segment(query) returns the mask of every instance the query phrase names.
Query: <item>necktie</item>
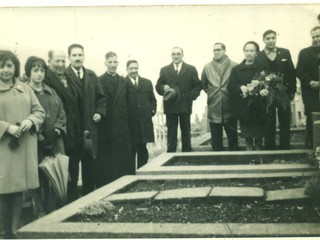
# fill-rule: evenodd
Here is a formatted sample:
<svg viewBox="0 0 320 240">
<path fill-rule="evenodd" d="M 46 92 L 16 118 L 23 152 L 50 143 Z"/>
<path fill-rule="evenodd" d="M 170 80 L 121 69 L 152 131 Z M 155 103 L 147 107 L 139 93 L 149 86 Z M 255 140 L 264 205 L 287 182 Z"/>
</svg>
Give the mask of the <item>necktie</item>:
<svg viewBox="0 0 320 240">
<path fill-rule="evenodd" d="M 80 71 L 77 71 L 77 75 L 80 80 L 81 80 L 81 78 Z"/>
<path fill-rule="evenodd" d="M 177 76 L 179 73 L 178 64 L 175 64 L 175 69 Z"/>
<path fill-rule="evenodd" d="M 138 79 L 135 79 L 135 85 L 137 88 L 138 84 Z"/>
</svg>

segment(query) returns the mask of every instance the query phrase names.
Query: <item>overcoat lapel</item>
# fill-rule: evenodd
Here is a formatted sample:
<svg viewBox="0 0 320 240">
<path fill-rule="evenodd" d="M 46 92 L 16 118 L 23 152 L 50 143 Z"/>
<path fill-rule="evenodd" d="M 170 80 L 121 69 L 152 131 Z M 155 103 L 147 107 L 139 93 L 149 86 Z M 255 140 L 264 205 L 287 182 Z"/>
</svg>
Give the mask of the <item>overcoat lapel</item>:
<svg viewBox="0 0 320 240">
<path fill-rule="evenodd" d="M 184 63 L 183 62 L 179 73 L 177 77 L 177 82 L 181 79 L 182 79 L 183 76 L 186 72 L 188 67 L 186 67 L 188 66 Z"/>
<path fill-rule="evenodd" d="M 59 78 L 49 69 L 47 71 L 47 80 L 44 82 L 49 86 L 53 86 L 53 88 L 56 88 L 61 95 L 69 101 L 72 101 L 73 103 L 74 99 L 72 95 L 71 96 L 71 91 L 68 91 L 61 82 Z M 70 85 L 70 81 L 66 78 L 67 81 L 69 85 Z M 72 88 L 71 87 L 71 86 L 68 87 Z"/>
<path fill-rule="evenodd" d="M 171 78 L 170 79 L 170 85 L 175 85 L 177 81 L 177 75 L 175 70 L 174 67 L 173 63 L 171 63 L 168 68 L 168 73 L 173 77 Z"/>
<path fill-rule="evenodd" d="M 279 49 L 277 49 L 277 53 L 276 57 L 277 65 L 280 66 L 281 64 L 281 62 L 284 57 L 283 55 L 284 55 L 282 51 Z"/>
<path fill-rule="evenodd" d="M 79 94 L 80 94 L 82 100 L 82 97 L 84 93 L 84 89 L 87 89 L 85 88 L 84 88 L 83 84 L 76 74 L 74 72 L 71 67 L 70 65 L 66 70 L 65 72 L 67 76 L 67 77 L 71 82 Z M 84 74 L 84 77 L 85 79 L 85 75 Z M 84 72 L 85 73 L 85 69 Z"/>
<path fill-rule="evenodd" d="M 117 103 L 119 99 L 121 99 L 123 96 L 123 91 L 126 91 L 125 79 L 120 77 L 117 73 L 117 84 L 114 96 L 114 103 Z"/>
<path fill-rule="evenodd" d="M 144 86 L 146 83 L 146 81 L 142 78 L 139 76 L 139 77 L 138 91 L 143 91 L 144 87 Z"/>
<path fill-rule="evenodd" d="M 102 84 L 107 86 L 105 88 L 107 92 L 106 94 L 108 94 L 112 99 L 114 98 L 114 94 L 112 90 L 114 88 L 111 86 L 111 82 L 109 76 L 108 78 L 108 73 L 105 73 L 103 76 L 104 79 L 106 79 L 102 82 L 105 82 Z"/>
</svg>

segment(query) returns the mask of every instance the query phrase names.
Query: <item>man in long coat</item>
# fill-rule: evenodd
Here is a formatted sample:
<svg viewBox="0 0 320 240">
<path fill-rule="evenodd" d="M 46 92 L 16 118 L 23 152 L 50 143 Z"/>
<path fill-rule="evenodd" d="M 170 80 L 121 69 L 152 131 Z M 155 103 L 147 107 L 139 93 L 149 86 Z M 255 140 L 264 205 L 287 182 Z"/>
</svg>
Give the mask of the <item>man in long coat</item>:
<svg viewBox="0 0 320 240">
<path fill-rule="evenodd" d="M 311 34 L 313 45 L 309 47 L 302 49 L 299 54 L 297 68 L 297 75 L 301 83 L 301 89 L 303 101 L 305 109 L 306 121 L 306 145 L 309 149 L 313 147 L 313 143 L 312 116 L 312 112 L 320 112 L 319 91 L 319 80 L 320 69 L 319 71 L 320 63 L 320 27 L 318 26 L 311 29 Z"/>
<path fill-rule="evenodd" d="M 127 87 L 126 80 L 117 74 L 118 61 L 117 56 L 114 52 L 108 52 L 105 57 L 107 70 L 103 75 L 99 77 L 99 80 L 107 99 L 107 106 L 106 117 L 98 125 L 98 152 L 97 159 L 99 168 L 97 172 L 98 179 L 97 186 L 102 186 L 115 180 L 122 176 L 127 175 L 134 174 L 135 170 L 134 162 L 131 161 L 131 155 L 130 136 L 128 122 L 127 93 Z"/>
<path fill-rule="evenodd" d="M 237 121 L 232 112 L 232 105 L 228 90 L 228 83 L 232 68 L 237 64 L 230 60 L 226 54 L 226 46 L 222 43 L 215 43 L 213 51 L 214 53 L 214 57 L 212 61 L 205 65 L 201 77 L 201 81 L 202 87 L 207 94 L 208 114 L 208 119 L 210 127 L 212 142 L 212 147 L 214 151 L 223 151 L 223 127 L 227 135 L 229 150 L 237 150 L 238 145 L 237 132 Z"/>
<path fill-rule="evenodd" d="M 129 60 L 127 63 L 127 69 L 128 75 L 126 79 L 128 87 L 127 94 L 128 92 L 128 102 L 129 124 L 131 140 L 132 152 L 132 162 L 134 162 L 137 154 L 137 168 L 139 168 L 147 163 L 149 155 L 148 153 L 147 146 L 146 146 L 148 142 L 154 142 L 154 132 L 152 118 L 155 114 L 157 105 L 153 90 L 152 82 L 150 80 L 140 77 L 138 73 L 139 66 L 137 60 Z"/>
<path fill-rule="evenodd" d="M 78 44 L 71 44 L 68 49 L 68 54 L 70 63 L 69 67 L 65 70 L 65 74 L 70 82 L 76 90 L 79 97 L 79 101 L 81 114 L 82 132 L 83 140 L 82 145 L 84 150 L 81 155 L 82 173 L 82 191 L 84 195 L 94 190 L 95 180 L 95 170 L 100 166 L 94 166 L 95 161 L 95 157 L 97 154 L 97 129 L 96 124 L 101 121 L 102 117 L 105 117 L 106 109 L 106 97 L 103 91 L 97 76 L 93 71 L 84 67 L 83 64 L 85 58 L 83 45 Z M 92 146 L 86 146 L 87 142 L 89 145 L 91 141 Z"/>
<path fill-rule="evenodd" d="M 83 136 L 81 129 L 81 119 L 82 121 L 79 105 L 79 96 L 75 88 L 68 78 L 66 78 L 65 71 L 65 67 L 66 55 L 64 51 L 60 50 L 50 50 L 48 55 L 49 59 L 49 66 L 47 72 L 46 78 L 44 81 L 48 86 L 54 89 L 60 98 L 63 104 L 64 109 L 66 114 L 66 131 L 67 133 L 64 137 L 65 150 L 66 154 L 69 158 L 69 172 L 71 180 L 68 184 L 68 201 L 70 202 L 76 200 L 78 197 L 78 192 L 77 187 L 79 168 L 79 163 L 81 155 L 82 148 L 81 147 Z"/>
<path fill-rule="evenodd" d="M 180 124 L 182 143 L 182 152 L 188 152 L 192 150 L 191 145 L 190 130 L 191 132 L 190 117 L 192 110 L 192 103 L 199 95 L 201 90 L 201 86 L 197 71 L 195 67 L 182 61 L 184 55 L 182 47 L 174 47 L 171 53 L 172 63 L 164 67 L 160 71 L 160 75 L 156 85 L 156 90 L 162 97 L 172 86 L 178 89 L 180 96 L 178 100 L 172 102 L 168 101 L 164 101 L 164 113 L 166 114 L 167 136 L 167 152 L 176 152 L 177 142 L 177 132 L 178 120 L 180 120 Z"/>
<path fill-rule="evenodd" d="M 288 49 L 276 47 L 276 32 L 272 30 L 267 30 L 263 35 L 263 40 L 265 44 L 265 48 L 259 53 L 257 59 L 261 69 L 268 73 L 283 74 L 283 84 L 286 88 L 287 99 L 281 99 L 276 96 L 273 102 L 271 107 L 268 107 L 267 122 L 267 130 L 265 140 L 265 145 L 267 150 L 275 150 L 276 115 L 276 111 L 278 116 L 280 136 L 280 149 L 290 149 L 290 130 L 291 108 L 290 101 L 294 99 L 294 97 L 296 90 L 296 75 L 290 52 Z M 287 101 L 287 104 L 283 104 L 283 101 Z"/>
</svg>

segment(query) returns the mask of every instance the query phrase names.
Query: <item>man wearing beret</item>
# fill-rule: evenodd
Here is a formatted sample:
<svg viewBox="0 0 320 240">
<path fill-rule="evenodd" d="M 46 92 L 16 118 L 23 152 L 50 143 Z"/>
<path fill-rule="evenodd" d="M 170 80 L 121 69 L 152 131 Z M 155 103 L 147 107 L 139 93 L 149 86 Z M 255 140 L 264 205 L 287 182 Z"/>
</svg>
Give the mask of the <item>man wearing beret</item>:
<svg viewBox="0 0 320 240">
<path fill-rule="evenodd" d="M 172 63 L 164 67 L 160 71 L 160 76 L 155 87 L 159 95 L 164 96 L 164 113 L 166 114 L 167 136 L 167 152 L 176 152 L 177 142 L 177 131 L 178 121 L 180 121 L 181 136 L 182 142 L 182 152 L 187 152 L 191 151 L 190 126 L 190 116 L 192 112 L 192 103 L 199 96 L 201 89 L 201 85 L 196 68 L 182 61 L 183 55 L 184 57 L 183 49 L 179 47 L 174 47 L 171 53 Z M 177 91 L 171 90 L 173 89 L 177 89 Z"/>
</svg>

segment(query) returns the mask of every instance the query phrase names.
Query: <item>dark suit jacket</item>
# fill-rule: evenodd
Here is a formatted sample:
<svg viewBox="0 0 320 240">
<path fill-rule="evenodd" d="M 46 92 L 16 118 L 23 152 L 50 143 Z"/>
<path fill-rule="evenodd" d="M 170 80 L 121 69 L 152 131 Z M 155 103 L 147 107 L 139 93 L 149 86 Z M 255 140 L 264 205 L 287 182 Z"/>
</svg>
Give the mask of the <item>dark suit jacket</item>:
<svg viewBox="0 0 320 240">
<path fill-rule="evenodd" d="M 170 86 L 175 85 L 179 89 L 180 93 L 180 97 L 179 101 L 175 104 L 170 103 L 164 100 L 164 114 L 180 113 L 184 113 L 191 114 L 192 112 L 192 102 L 199 96 L 201 89 L 201 83 L 198 77 L 198 73 L 195 67 L 191 65 L 187 64 L 183 62 L 181 69 L 178 75 L 176 73 L 174 68 L 173 63 L 164 67 L 160 71 L 160 76 L 157 82 L 156 86 L 156 90 L 158 94 L 162 96 L 164 92 L 164 85 L 168 85 Z"/>
<path fill-rule="evenodd" d="M 150 80 L 143 78 L 139 77 L 139 81 L 138 86 L 134 85 L 128 76 L 126 78 L 128 88 L 127 92 L 128 96 L 128 104 L 129 124 L 131 140 L 132 143 L 143 143 L 154 142 L 154 133 L 153 126 L 152 117 L 156 112 L 157 103 L 154 95 L 152 83 Z"/>
<path fill-rule="evenodd" d="M 64 139 L 67 154 L 71 149 L 79 148 L 82 138 L 81 127 L 81 116 L 79 106 L 79 96 L 76 90 L 70 80 L 66 79 L 68 83 L 68 87 L 65 87 L 61 82 L 59 78 L 48 68 L 46 75 L 46 77 L 44 81 L 47 85 L 55 90 L 57 94 L 60 98 L 63 104 L 63 106 L 66 116 L 66 135 Z"/>
<path fill-rule="evenodd" d="M 97 152 L 97 131 L 95 122 L 93 120 L 93 115 L 98 112 L 104 118 L 106 114 L 106 97 L 104 93 L 98 78 L 94 72 L 88 69 L 84 68 L 84 75 L 82 81 L 77 77 L 70 65 L 66 70 L 65 73 L 68 79 L 77 91 L 79 98 L 80 109 L 82 118 L 82 133 L 85 129 L 90 131 L 90 138 L 93 144 L 93 151 L 95 156 Z"/>
<path fill-rule="evenodd" d="M 309 84 L 311 80 L 319 81 L 319 72 L 320 60 L 316 51 L 314 47 L 307 47 L 309 48 L 302 49 L 299 54 L 297 66 L 297 75 L 301 83 L 302 96 L 305 108 L 305 113 L 310 114 L 311 112 L 315 112 L 320 111 L 319 94 L 319 89 L 315 90 L 311 88 Z"/>
<path fill-rule="evenodd" d="M 280 48 L 277 47 L 277 55 L 276 59 L 278 71 L 283 74 L 283 82 L 287 89 L 287 93 L 290 95 L 294 95 L 296 91 L 296 75 L 293 63 L 291 57 L 291 55 L 288 49 Z M 267 57 L 263 50 L 258 54 L 257 60 L 263 71 L 270 73 L 271 71 Z"/>
</svg>

